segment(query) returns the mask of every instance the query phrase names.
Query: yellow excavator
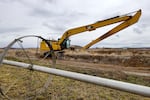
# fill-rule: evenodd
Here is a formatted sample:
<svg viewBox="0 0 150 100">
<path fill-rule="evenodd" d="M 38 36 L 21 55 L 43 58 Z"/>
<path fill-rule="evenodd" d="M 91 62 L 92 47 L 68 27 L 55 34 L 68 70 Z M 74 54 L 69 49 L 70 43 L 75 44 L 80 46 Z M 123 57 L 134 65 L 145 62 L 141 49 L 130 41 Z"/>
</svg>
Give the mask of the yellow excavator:
<svg viewBox="0 0 150 100">
<path fill-rule="evenodd" d="M 48 40 L 48 43 L 49 41 L 54 51 L 60 51 L 64 49 L 66 49 L 70 47 L 70 42 L 69 38 L 70 36 L 78 34 L 83 32 L 96 30 L 98 28 L 113 24 L 121 22 L 120 23 L 120 24 L 104 34 L 83 47 L 82 48 L 82 49 L 86 49 L 90 48 L 90 47 L 98 42 L 99 42 L 104 39 L 116 33 L 121 30 L 122 30 L 135 23 L 138 21 L 141 15 L 141 8 L 140 10 L 130 13 L 119 16 L 114 17 L 107 19 L 99 21 L 98 21 L 95 23 L 79 27 L 67 30 L 58 41 L 54 40 Z M 44 42 L 46 41 L 41 41 L 40 46 L 40 51 L 45 52 L 49 52 L 50 50 L 46 43 Z"/>
</svg>

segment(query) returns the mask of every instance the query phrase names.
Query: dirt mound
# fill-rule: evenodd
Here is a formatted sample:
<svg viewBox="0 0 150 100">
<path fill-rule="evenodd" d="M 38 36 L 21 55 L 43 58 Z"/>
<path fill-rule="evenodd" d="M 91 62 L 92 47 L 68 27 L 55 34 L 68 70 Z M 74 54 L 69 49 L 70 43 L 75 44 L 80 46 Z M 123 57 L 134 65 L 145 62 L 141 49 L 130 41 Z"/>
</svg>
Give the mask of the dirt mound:
<svg viewBox="0 0 150 100">
<path fill-rule="evenodd" d="M 146 50 L 136 49 L 132 49 L 134 50 L 130 49 L 129 50 L 127 49 L 100 49 L 96 50 L 98 49 L 92 50 L 94 49 L 86 51 L 85 52 L 81 51 L 80 53 L 80 51 L 76 52 L 78 51 L 70 52 L 66 52 L 64 56 L 64 59 L 70 60 L 74 60 L 88 62 L 94 63 L 109 64 L 125 66 L 138 67 L 150 67 L 150 51 Z"/>
</svg>

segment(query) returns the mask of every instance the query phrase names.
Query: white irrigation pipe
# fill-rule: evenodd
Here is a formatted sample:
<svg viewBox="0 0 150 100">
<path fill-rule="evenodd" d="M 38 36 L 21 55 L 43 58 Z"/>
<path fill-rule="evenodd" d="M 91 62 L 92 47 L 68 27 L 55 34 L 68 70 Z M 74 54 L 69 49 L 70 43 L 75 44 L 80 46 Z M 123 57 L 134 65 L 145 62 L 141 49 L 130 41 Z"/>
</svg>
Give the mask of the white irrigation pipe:
<svg viewBox="0 0 150 100">
<path fill-rule="evenodd" d="M 95 84 L 111 88 L 124 91 L 140 95 L 148 97 L 150 97 L 150 87 L 139 85 L 134 84 L 120 81 L 118 81 L 110 79 L 103 78 L 89 75 L 87 75 L 79 73 L 67 71 L 51 68 L 46 67 L 42 66 L 34 65 L 32 67 L 33 70 L 42 72 L 56 75 L 65 77 L 77 80 L 86 82 Z M 15 66 L 24 68 L 28 69 L 31 68 L 31 65 L 29 64 L 13 61 L 7 60 L 3 60 L 3 64 L 6 64 Z"/>
</svg>

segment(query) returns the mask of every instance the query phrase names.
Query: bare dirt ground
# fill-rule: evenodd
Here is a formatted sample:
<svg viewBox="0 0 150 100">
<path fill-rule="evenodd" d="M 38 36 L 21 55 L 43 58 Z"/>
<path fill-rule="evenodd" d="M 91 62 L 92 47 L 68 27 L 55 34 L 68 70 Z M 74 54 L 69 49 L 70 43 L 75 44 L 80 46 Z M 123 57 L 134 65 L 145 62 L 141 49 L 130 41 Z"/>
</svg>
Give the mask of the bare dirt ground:
<svg viewBox="0 0 150 100">
<path fill-rule="evenodd" d="M 92 63 L 79 62 L 71 61 L 59 60 L 58 59 L 57 64 L 63 65 L 70 66 L 78 68 L 89 69 L 93 70 L 108 71 L 115 71 L 122 72 L 128 74 L 134 75 L 145 76 L 149 76 L 150 78 L 150 67 L 125 67 L 116 65 L 106 64 L 96 64 L 94 63 L 90 64 Z"/>
<path fill-rule="evenodd" d="M 116 70 L 116 71 L 133 72 L 145 73 L 149 74 L 150 70 L 150 49 L 92 49 L 85 52 L 83 54 L 82 50 L 81 52 L 72 51 L 68 52 L 68 50 L 65 54 L 65 58 L 63 59 L 68 59 L 66 61 L 62 60 L 59 62 L 63 63 L 63 62 L 67 64 L 71 64 L 78 67 L 85 67 L 93 69 L 97 69 L 113 71 Z"/>
<path fill-rule="evenodd" d="M 67 50 L 63 56 L 64 57 L 58 57 L 55 67 L 61 69 L 73 71 L 91 75 L 109 78 L 124 81 L 143 85 L 150 86 L 150 49 L 91 49 L 87 51 L 79 51 L 77 50 L 73 51 Z M 86 100 L 117 100 L 149 100 L 149 98 L 147 98 L 128 93 L 102 87 L 89 84 L 60 77 L 56 76 L 51 76 L 53 77 L 53 81 L 50 86 L 47 90 L 51 92 L 49 92 L 45 96 L 45 94 L 40 97 L 43 100 L 47 99 L 52 100 Z M 21 82 L 28 78 L 25 78 L 26 73 L 31 74 L 30 72 L 26 72 L 25 70 L 20 70 L 18 73 L 18 69 L 11 68 L 10 66 L 5 65 L 4 67 L 0 68 L 1 73 L 3 73 L 0 78 L 0 83 L 2 83 L 0 87 L 2 86 L 4 90 L 7 90 L 6 85 L 10 84 L 11 78 L 16 78 L 18 80 L 17 76 L 20 75 L 24 80 L 20 81 L 20 84 L 16 84 L 15 85 L 15 81 L 13 81 L 14 84 L 11 84 L 13 88 L 11 88 L 7 95 L 11 97 L 16 95 L 15 94 L 11 95 L 11 91 L 15 91 L 13 89 L 17 90 L 17 93 L 22 93 L 22 95 L 25 91 L 26 90 L 22 91 L 18 90 L 18 88 L 22 87 L 23 82 Z M 12 60 L 27 62 L 28 62 L 26 57 L 21 50 L 15 49 L 11 49 L 7 54 L 6 58 Z M 51 65 L 51 59 L 47 59 L 41 60 L 43 59 L 36 56 L 35 55 L 35 49 L 26 49 L 26 51 L 30 56 L 35 64 L 37 64 L 47 66 L 49 62 Z M 41 80 L 45 80 L 47 79 L 44 79 L 49 75 L 41 74 L 37 76 L 44 77 L 46 77 L 45 78 L 41 78 Z M 31 79 L 35 81 L 40 80 L 38 79 Z M 0 51 L 1 53 L 3 49 L 1 49 Z M 36 99 L 34 100 L 38 100 L 35 95 Z M 36 73 L 36 77 L 38 73 Z M 26 97 L 28 96 L 24 96 L 22 97 Z M 10 75 L 13 74 L 13 76 Z M 5 78 L 8 77 L 7 79 Z"/>
</svg>

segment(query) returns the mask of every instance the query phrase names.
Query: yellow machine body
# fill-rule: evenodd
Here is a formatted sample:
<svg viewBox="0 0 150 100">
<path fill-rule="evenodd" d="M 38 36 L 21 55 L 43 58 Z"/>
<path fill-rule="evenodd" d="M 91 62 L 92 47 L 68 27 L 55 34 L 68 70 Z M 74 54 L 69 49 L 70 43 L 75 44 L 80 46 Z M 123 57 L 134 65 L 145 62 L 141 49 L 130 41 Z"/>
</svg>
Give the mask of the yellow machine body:
<svg viewBox="0 0 150 100">
<path fill-rule="evenodd" d="M 119 16 L 114 17 L 107 19 L 99 21 L 98 21 L 95 23 L 79 27 L 67 30 L 58 41 L 50 40 L 48 40 L 50 44 L 51 44 L 54 51 L 58 51 L 69 48 L 70 46 L 70 42 L 69 38 L 70 36 L 78 34 L 83 32 L 96 30 L 98 28 L 113 24 L 121 22 L 120 23 L 122 24 L 120 24 L 104 34 L 104 35 L 101 36 L 84 46 L 82 49 L 86 49 L 90 48 L 90 47 L 98 42 L 99 42 L 104 39 L 120 31 L 137 22 L 139 19 L 141 15 L 141 10 L 137 10 L 139 11 L 133 12 L 136 14 L 130 13 Z M 49 48 L 47 45 L 44 41 L 41 41 L 40 46 L 40 51 L 46 52 L 51 50 Z M 80 39 L 79 40 L 80 42 Z"/>
</svg>

